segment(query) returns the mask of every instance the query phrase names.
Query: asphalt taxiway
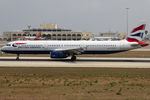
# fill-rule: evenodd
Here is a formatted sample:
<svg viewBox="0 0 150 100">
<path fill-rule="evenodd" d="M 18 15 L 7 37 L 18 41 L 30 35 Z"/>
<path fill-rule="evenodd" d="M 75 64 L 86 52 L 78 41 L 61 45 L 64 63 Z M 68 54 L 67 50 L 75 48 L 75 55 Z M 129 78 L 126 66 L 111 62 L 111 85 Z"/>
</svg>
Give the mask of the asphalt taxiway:
<svg viewBox="0 0 150 100">
<path fill-rule="evenodd" d="M 15 60 L 15 57 L 0 57 L 0 67 L 105 67 L 122 68 L 150 68 L 150 58 L 107 58 L 91 57 L 78 57 L 77 61 L 72 62 L 70 59 L 51 59 L 48 57 L 20 57 L 20 60 L 18 61 Z"/>
</svg>

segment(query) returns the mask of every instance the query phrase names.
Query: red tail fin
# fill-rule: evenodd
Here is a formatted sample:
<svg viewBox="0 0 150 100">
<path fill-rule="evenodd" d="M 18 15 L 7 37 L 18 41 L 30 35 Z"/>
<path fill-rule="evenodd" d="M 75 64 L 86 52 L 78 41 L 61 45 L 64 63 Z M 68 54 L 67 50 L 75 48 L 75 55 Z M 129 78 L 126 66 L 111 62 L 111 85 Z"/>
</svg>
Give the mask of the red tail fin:
<svg viewBox="0 0 150 100">
<path fill-rule="evenodd" d="M 34 40 L 38 40 L 41 36 L 41 32 L 40 32 Z"/>
</svg>

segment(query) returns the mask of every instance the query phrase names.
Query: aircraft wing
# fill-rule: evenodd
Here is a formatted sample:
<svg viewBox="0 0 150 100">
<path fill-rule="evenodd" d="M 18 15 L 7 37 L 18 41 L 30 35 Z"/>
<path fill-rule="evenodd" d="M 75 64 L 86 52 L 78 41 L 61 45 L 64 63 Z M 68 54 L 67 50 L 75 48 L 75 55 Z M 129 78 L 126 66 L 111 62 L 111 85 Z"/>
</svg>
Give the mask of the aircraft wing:
<svg viewBox="0 0 150 100">
<path fill-rule="evenodd" d="M 57 49 L 53 50 L 56 51 L 60 52 L 60 51 L 71 54 L 79 54 L 87 48 L 85 47 L 74 47 L 72 48 L 65 48 Z"/>
</svg>

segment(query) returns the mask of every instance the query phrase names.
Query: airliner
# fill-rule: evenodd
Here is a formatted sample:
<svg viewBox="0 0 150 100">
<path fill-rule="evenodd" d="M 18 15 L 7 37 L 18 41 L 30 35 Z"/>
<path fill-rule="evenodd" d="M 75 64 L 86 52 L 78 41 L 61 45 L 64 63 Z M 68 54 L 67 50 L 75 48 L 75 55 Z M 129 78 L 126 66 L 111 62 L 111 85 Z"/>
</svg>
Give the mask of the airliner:
<svg viewBox="0 0 150 100">
<path fill-rule="evenodd" d="M 21 39 L 26 40 L 40 40 L 41 38 L 41 32 L 36 36 L 22 36 L 18 39 L 23 40 Z"/>
<path fill-rule="evenodd" d="M 76 55 L 85 54 L 110 54 L 115 53 L 122 52 L 130 50 L 139 48 L 144 47 L 150 45 L 146 42 L 143 42 L 143 41 L 145 34 L 145 28 L 146 24 L 143 24 L 133 29 L 126 39 L 122 40 L 108 41 L 88 41 L 84 40 L 78 41 L 56 41 L 44 40 L 32 41 L 34 40 L 26 41 L 14 41 L 9 43 L 2 47 L 1 51 L 5 52 L 6 53 L 10 53 L 17 54 L 16 60 L 19 60 L 19 55 L 22 54 L 49 54 L 51 58 L 66 58 L 70 56 L 71 56 L 71 60 L 74 61 L 76 60 Z"/>
</svg>

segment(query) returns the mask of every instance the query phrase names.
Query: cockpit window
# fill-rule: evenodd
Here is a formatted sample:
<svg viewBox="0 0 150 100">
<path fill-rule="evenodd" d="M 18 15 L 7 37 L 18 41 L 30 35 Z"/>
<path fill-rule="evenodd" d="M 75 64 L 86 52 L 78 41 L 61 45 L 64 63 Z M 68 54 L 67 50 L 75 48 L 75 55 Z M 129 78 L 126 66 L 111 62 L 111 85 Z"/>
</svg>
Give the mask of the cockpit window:
<svg viewBox="0 0 150 100">
<path fill-rule="evenodd" d="M 6 44 L 6 46 L 11 46 L 11 44 Z"/>
</svg>

